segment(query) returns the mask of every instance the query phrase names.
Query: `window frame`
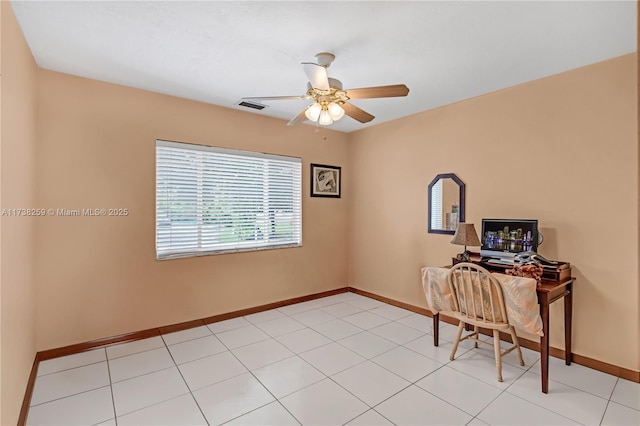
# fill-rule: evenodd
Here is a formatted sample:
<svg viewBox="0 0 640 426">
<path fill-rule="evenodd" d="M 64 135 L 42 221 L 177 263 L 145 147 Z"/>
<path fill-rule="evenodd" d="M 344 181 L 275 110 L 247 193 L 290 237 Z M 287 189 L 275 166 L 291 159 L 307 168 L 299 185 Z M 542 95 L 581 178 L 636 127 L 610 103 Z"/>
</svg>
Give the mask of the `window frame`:
<svg viewBox="0 0 640 426">
<path fill-rule="evenodd" d="M 158 139 L 155 144 L 156 173 L 155 178 L 155 239 L 156 259 L 160 260 L 252 251 L 302 247 L 302 158 L 171 141 Z M 236 234 L 239 229 L 249 233 L 254 232 L 254 239 L 242 240 L 238 237 L 232 241 L 220 242 L 211 242 L 220 237 L 219 230 L 223 225 L 218 222 L 214 231 L 207 230 L 208 220 L 219 221 L 223 215 L 211 216 L 212 206 L 216 205 L 216 196 L 233 201 L 227 208 L 240 213 L 242 224 L 232 224 L 232 234 Z M 275 229 L 277 221 L 276 216 L 278 209 L 273 206 L 283 202 L 283 195 L 286 207 L 280 211 L 291 228 L 290 234 L 280 234 Z M 187 195 L 180 195 L 181 191 L 190 195 L 189 213 L 171 215 L 171 203 L 185 203 Z M 215 180 L 218 170 L 214 166 L 221 166 L 221 170 L 240 174 Z M 184 165 L 184 174 L 168 172 L 170 165 Z M 283 184 L 287 185 L 284 190 L 272 190 L 270 185 Z M 261 170 L 263 177 L 257 186 L 249 180 L 255 181 Z M 247 219 L 243 213 L 254 214 L 253 219 Z M 172 154 L 178 157 L 184 153 L 184 160 L 172 158 Z M 253 193 L 247 199 L 243 190 Z M 208 204 L 205 198 L 205 192 L 210 198 Z M 172 178 L 184 181 L 177 184 Z M 197 223 L 180 224 L 180 221 Z M 255 200 L 262 199 L 262 206 Z M 252 201 L 246 206 L 246 200 Z M 286 175 L 278 175 L 278 171 Z"/>
</svg>

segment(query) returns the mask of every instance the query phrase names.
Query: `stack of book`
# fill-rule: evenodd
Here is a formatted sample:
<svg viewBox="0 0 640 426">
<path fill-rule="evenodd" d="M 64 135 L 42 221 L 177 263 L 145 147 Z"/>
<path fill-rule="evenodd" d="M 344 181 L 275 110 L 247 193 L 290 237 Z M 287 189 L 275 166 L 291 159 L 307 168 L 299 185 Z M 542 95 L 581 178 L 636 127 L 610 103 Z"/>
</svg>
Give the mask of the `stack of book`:
<svg viewBox="0 0 640 426">
<path fill-rule="evenodd" d="M 561 262 L 559 261 L 555 264 L 542 264 L 543 270 L 542 278 L 555 281 L 562 281 L 571 277 L 571 267 L 570 263 L 566 262 Z"/>
</svg>

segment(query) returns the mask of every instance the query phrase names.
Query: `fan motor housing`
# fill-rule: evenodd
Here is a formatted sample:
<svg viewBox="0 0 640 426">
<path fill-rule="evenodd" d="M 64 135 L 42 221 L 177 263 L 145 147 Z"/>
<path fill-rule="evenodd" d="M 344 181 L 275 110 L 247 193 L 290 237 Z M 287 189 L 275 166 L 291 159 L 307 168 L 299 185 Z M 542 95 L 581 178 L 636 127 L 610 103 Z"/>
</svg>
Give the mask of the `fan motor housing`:
<svg viewBox="0 0 640 426">
<path fill-rule="evenodd" d="M 341 90 L 342 90 L 343 86 L 341 81 L 337 79 L 332 78 L 328 78 L 329 84 L 329 85 L 332 89 Z M 313 88 L 310 82 L 307 82 L 307 88 L 308 90 L 312 90 Z"/>
<path fill-rule="evenodd" d="M 331 64 L 335 59 L 335 55 L 331 53 L 326 52 L 322 52 L 315 55 L 316 63 L 326 68 L 330 66 Z"/>
</svg>

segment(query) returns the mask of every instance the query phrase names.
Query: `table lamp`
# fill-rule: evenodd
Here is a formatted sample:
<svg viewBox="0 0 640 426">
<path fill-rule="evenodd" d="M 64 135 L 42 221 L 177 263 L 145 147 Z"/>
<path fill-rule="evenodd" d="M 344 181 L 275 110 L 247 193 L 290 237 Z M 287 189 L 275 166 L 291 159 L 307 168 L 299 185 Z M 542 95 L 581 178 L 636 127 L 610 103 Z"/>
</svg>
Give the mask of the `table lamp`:
<svg viewBox="0 0 640 426">
<path fill-rule="evenodd" d="M 481 246 L 481 243 L 478 237 L 473 223 L 459 223 L 455 232 L 454 237 L 451 242 L 453 244 L 460 245 L 464 245 L 465 247 L 464 251 L 461 255 L 460 259 L 465 262 L 469 262 L 469 251 L 467 250 L 467 246 Z"/>
</svg>

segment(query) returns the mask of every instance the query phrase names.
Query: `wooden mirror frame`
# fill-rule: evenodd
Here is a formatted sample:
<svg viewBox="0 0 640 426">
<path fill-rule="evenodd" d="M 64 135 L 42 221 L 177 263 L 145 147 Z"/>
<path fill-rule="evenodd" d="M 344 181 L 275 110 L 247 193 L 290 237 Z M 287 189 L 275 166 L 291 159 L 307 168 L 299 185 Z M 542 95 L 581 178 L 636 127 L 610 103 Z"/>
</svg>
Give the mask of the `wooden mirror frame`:
<svg viewBox="0 0 640 426">
<path fill-rule="evenodd" d="M 449 178 L 453 180 L 458 185 L 459 191 L 459 223 L 464 222 L 465 220 L 465 184 L 453 173 L 448 173 L 444 174 L 438 174 L 431 182 L 428 187 L 428 216 L 427 220 L 428 224 L 428 233 L 447 234 L 454 235 L 456 230 L 434 229 L 431 226 L 432 188 L 439 180 Z"/>
</svg>

